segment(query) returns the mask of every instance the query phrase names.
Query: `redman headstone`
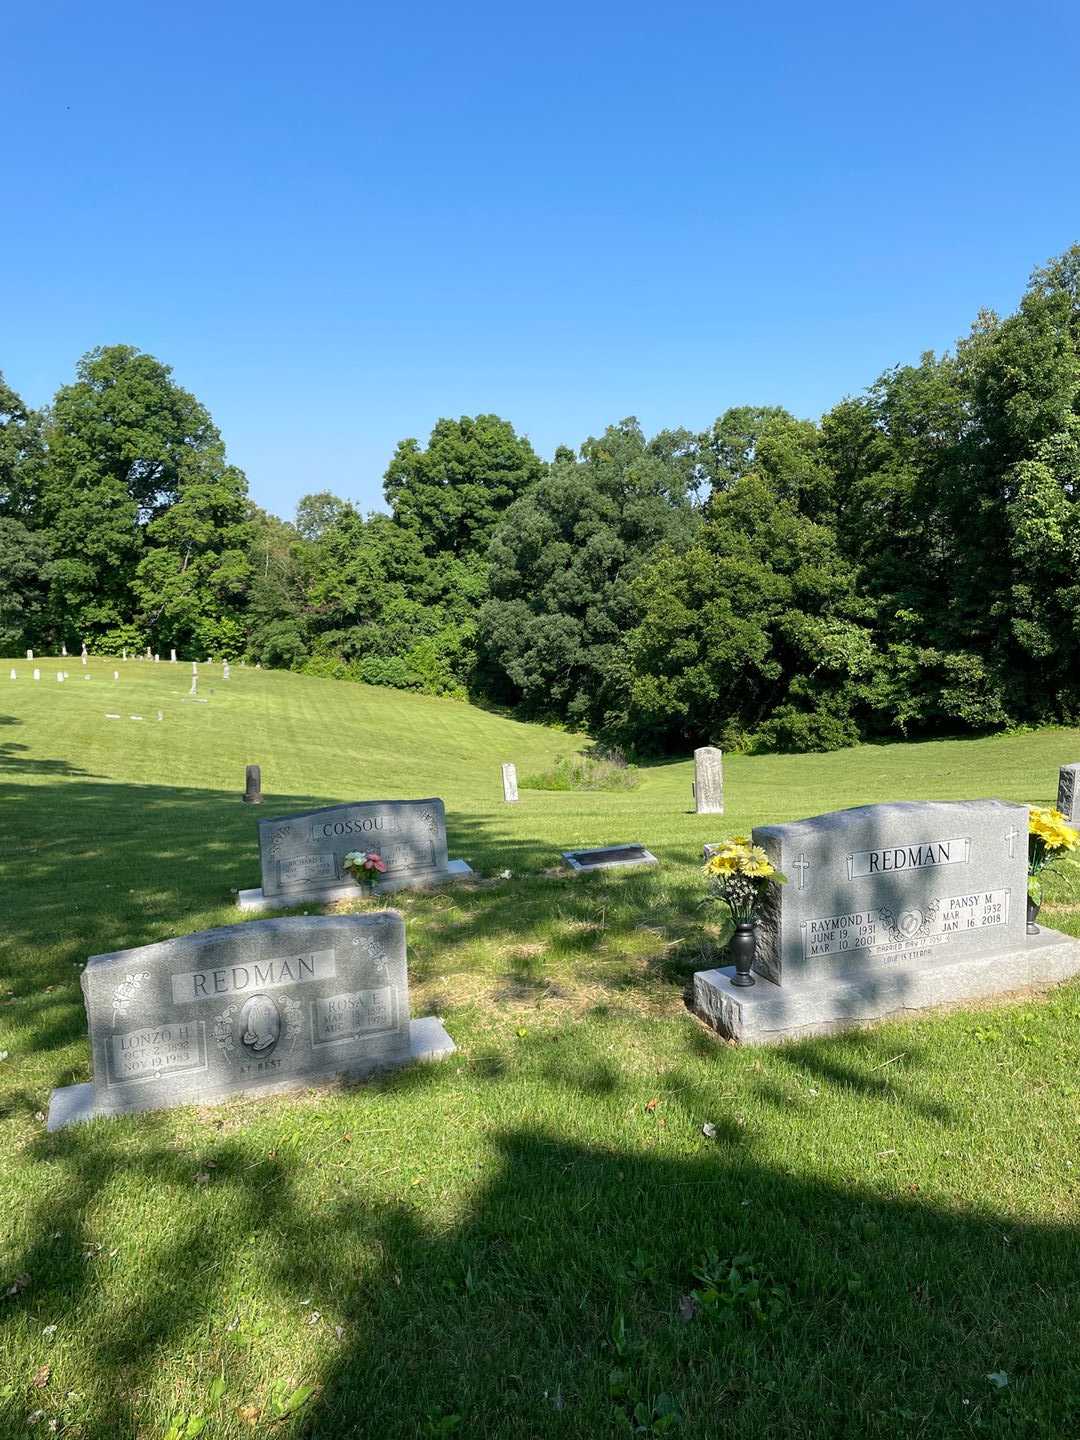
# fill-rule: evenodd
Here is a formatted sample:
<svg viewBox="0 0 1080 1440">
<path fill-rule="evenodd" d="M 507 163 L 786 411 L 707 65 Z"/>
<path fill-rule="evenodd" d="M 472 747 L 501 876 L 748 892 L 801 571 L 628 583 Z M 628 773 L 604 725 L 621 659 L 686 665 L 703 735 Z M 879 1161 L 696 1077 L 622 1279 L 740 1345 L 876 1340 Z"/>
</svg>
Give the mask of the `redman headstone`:
<svg viewBox="0 0 1080 1440">
<path fill-rule="evenodd" d="M 731 987 L 732 967 L 701 972 L 695 976 L 695 1009 L 699 1015 L 731 1038 L 762 1042 L 835 1029 L 861 1020 L 1061 979 L 1080 970 L 1080 943 L 1044 928 L 1039 935 L 1026 934 L 1028 807 L 992 800 L 957 802 L 899 802 L 839 811 L 792 823 L 754 828 L 753 838 L 789 883 L 770 886 L 757 927 L 756 984 L 751 990 Z"/>
<path fill-rule="evenodd" d="M 410 1020 L 404 921 L 396 911 L 360 915 L 276 918 L 228 926 L 133 949 L 90 957 L 81 978 L 89 1026 L 93 1068 L 93 1081 L 53 1091 L 48 1114 L 48 1129 L 102 1116 L 216 1101 L 236 1094 L 273 1092 L 343 1075 L 357 1076 L 451 1053 L 455 1046 L 438 1018 Z"/>
<path fill-rule="evenodd" d="M 420 800 L 365 801 L 338 805 L 300 814 L 258 820 L 262 888 L 239 891 L 238 904 L 245 909 L 273 909 L 311 901 L 322 903 L 357 898 L 359 891 L 342 864 L 348 852 L 378 853 L 386 868 L 373 887 L 377 893 L 390 893 L 403 888 L 423 888 L 473 876 L 465 860 L 448 860 L 444 804 L 439 798 Z"/>
</svg>

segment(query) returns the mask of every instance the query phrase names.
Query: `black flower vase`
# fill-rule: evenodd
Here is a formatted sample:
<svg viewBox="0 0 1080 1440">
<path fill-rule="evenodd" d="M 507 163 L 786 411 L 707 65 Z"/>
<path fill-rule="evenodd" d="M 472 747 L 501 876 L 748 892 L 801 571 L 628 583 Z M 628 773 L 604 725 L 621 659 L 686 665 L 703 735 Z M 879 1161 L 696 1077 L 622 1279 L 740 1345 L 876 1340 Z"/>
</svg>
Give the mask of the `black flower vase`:
<svg viewBox="0 0 1080 1440">
<path fill-rule="evenodd" d="M 756 982 L 751 972 L 756 950 L 756 921 L 736 922 L 734 935 L 728 947 L 734 963 L 735 973 L 731 978 L 731 984 L 738 987 L 753 986 Z"/>
<path fill-rule="evenodd" d="M 1042 903 L 1029 897 L 1027 900 L 1027 923 L 1026 930 L 1029 935 L 1040 934 L 1040 927 L 1035 923 Z"/>
</svg>

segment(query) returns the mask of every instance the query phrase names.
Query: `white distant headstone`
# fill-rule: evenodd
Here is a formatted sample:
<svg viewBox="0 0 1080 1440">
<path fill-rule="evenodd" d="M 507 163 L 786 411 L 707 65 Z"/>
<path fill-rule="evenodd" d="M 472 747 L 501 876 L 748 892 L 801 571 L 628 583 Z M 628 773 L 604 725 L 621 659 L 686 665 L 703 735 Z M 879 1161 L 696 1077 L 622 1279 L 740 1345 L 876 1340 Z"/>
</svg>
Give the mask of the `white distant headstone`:
<svg viewBox="0 0 1080 1440">
<path fill-rule="evenodd" d="M 125 662 L 128 658 L 126 646 L 122 652 L 122 657 Z"/>
<path fill-rule="evenodd" d="M 197 676 L 198 670 L 197 664 L 194 660 L 192 663 L 192 674 Z"/>
<path fill-rule="evenodd" d="M 255 668 L 257 669 L 261 669 L 261 662 L 256 662 L 256 664 Z"/>
<path fill-rule="evenodd" d="M 696 814 L 713 813 L 722 814 L 724 810 L 722 751 L 714 746 L 697 748 L 694 753 L 695 775 L 693 790 Z"/>
<path fill-rule="evenodd" d="M 119 672 L 114 670 L 113 677 L 114 681 L 119 681 Z"/>
<path fill-rule="evenodd" d="M 195 696 L 197 693 L 197 686 L 198 682 L 197 675 L 193 674 L 189 694 L 191 696 Z"/>
<path fill-rule="evenodd" d="M 171 663 L 177 663 L 177 656 L 175 648 L 172 648 L 170 652 L 170 659 Z"/>
<path fill-rule="evenodd" d="M 223 679 L 227 681 L 230 679 L 230 671 L 229 662 L 225 661 L 223 668 Z"/>
<path fill-rule="evenodd" d="M 146 659 L 150 659 L 152 655 L 151 647 L 148 645 L 146 648 L 145 655 Z"/>
<path fill-rule="evenodd" d="M 160 663 L 160 654 L 154 653 L 154 659 L 155 663 Z"/>
<path fill-rule="evenodd" d="M 516 803 L 519 799 L 516 766 L 511 763 L 503 763 L 501 767 L 504 796 L 504 801 L 508 803 Z"/>
<path fill-rule="evenodd" d="M 13 667 L 10 672 L 10 680 L 17 680 L 17 675 L 16 671 Z"/>
<path fill-rule="evenodd" d="M 61 653 L 62 657 L 66 657 L 67 653 L 66 644 L 62 643 L 61 649 Z"/>
<path fill-rule="evenodd" d="M 26 653 L 26 657 L 28 661 L 32 661 L 34 657 L 34 653 L 32 649 L 27 649 Z"/>
<path fill-rule="evenodd" d="M 58 683 L 63 682 L 64 678 L 64 672 L 56 672 L 56 678 Z"/>
<path fill-rule="evenodd" d="M 163 712 L 160 710 L 158 710 L 157 715 L 157 719 L 159 722 L 163 720 Z"/>
<path fill-rule="evenodd" d="M 40 681 L 40 669 L 35 668 L 33 672 L 33 681 Z"/>
<path fill-rule="evenodd" d="M 84 667 L 88 664 L 88 658 L 87 654 L 84 649 L 81 655 L 81 662 Z"/>
<path fill-rule="evenodd" d="M 81 655 L 84 661 L 84 663 L 88 653 L 87 647 L 85 642 L 83 640 L 81 650 Z"/>
</svg>

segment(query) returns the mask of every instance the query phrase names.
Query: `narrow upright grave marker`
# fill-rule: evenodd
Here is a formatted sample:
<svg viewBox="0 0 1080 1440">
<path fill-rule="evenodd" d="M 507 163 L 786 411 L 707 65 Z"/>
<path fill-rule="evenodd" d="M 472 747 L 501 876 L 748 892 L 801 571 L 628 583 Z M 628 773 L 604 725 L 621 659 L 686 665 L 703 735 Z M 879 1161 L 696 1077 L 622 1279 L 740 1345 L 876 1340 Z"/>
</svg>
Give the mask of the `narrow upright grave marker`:
<svg viewBox="0 0 1080 1440">
<path fill-rule="evenodd" d="M 261 775 L 261 767 L 257 764 L 248 764 L 245 770 L 245 789 L 242 799 L 245 804 L 262 804 Z"/>
<path fill-rule="evenodd" d="M 694 753 L 695 775 L 693 790 L 696 813 L 702 814 L 709 813 L 722 814 L 724 810 L 722 751 L 714 746 L 696 748 Z"/>
<path fill-rule="evenodd" d="M 152 654 L 151 647 L 148 645 L 145 652 L 145 657 L 147 660 L 151 659 Z"/>
<path fill-rule="evenodd" d="M 13 681 L 17 679 L 17 673 L 15 668 L 11 668 L 10 673 L 10 679 Z"/>
<path fill-rule="evenodd" d="M 197 693 L 198 680 L 197 675 L 193 674 L 189 691 L 189 696 L 195 696 Z"/>
<path fill-rule="evenodd" d="M 153 658 L 155 663 L 160 663 L 160 653 L 155 653 Z"/>
<path fill-rule="evenodd" d="M 40 680 L 40 668 L 34 668 L 32 677 L 35 682 Z"/>
<path fill-rule="evenodd" d="M 56 672 L 56 678 L 58 683 L 63 682 L 64 678 L 64 674 L 61 670 L 61 672 Z"/>
<path fill-rule="evenodd" d="M 26 654 L 26 659 L 31 662 L 34 658 L 34 653 L 32 649 L 27 649 Z"/>
<path fill-rule="evenodd" d="M 177 663 L 177 656 L 175 648 L 172 648 L 170 652 L 170 663 Z"/>
<path fill-rule="evenodd" d="M 503 763 L 501 769 L 504 799 L 505 803 L 515 803 L 519 800 L 516 766 L 511 763 Z"/>
<path fill-rule="evenodd" d="M 1059 773 L 1059 782 L 1057 800 L 1057 807 L 1064 815 L 1067 821 L 1074 826 L 1080 824 L 1080 763 L 1061 766 Z"/>
<path fill-rule="evenodd" d="M 219 1101 L 238 1094 L 268 1094 L 343 1075 L 358 1076 L 452 1053 L 456 1047 L 438 1018 L 410 1020 L 404 920 L 396 911 L 361 915 L 277 918 L 223 927 L 124 951 L 90 957 L 81 977 L 91 1039 L 93 1081 L 53 1091 L 47 1120 L 49 1130 L 96 1117 Z"/>
<path fill-rule="evenodd" d="M 626 844 L 596 849 L 590 849 L 562 852 L 562 857 L 573 873 L 586 873 L 601 870 L 655 866 L 660 863 L 652 852 L 641 844 Z"/>
<path fill-rule="evenodd" d="M 61 648 L 61 656 L 66 658 L 67 654 L 66 643 L 62 643 Z"/>
<path fill-rule="evenodd" d="M 114 682 L 119 680 L 119 672 L 114 669 L 113 676 Z"/>
<path fill-rule="evenodd" d="M 771 886 L 758 925 L 754 969 L 760 982 L 751 989 L 732 988 L 733 967 L 698 972 L 694 978 L 694 1009 L 703 1019 L 729 1037 L 758 1043 L 838 1029 L 858 1021 L 1062 979 L 1080 971 L 1080 943 L 1046 928 L 1033 937 L 1026 933 L 1028 812 L 1023 805 L 986 800 L 962 802 L 899 802 L 839 811 L 784 825 L 755 827 L 752 838 L 789 883 Z"/>
<path fill-rule="evenodd" d="M 122 651 L 122 659 L 126 662 L 128 658 L 126 646 Z"/>
<path fill-rule="evenodd" d="M 422 888 L 471 877 L 474 873 L 464 860 L 448 860 L 444 806 L 441 799 L 365 801 L 322 808 L 316 811 L 258 820 L 262 888 L 239 891 L 238 904 L 243 909 L 267 910 L 308 902 L 323 903 L 358 898 L 360 891 L 343 867 L 344 856 L 355 851 L 378 853 L 387 869 L 373 885 L 375 893 L 388 893 L 405 888 Z"/>
<path fill-rule="evenodd" d="M 223 680 L 227 681 L 230 680 L 230 668 L 229 663 L 226 659 L 223 666 Z"/>
</svg>

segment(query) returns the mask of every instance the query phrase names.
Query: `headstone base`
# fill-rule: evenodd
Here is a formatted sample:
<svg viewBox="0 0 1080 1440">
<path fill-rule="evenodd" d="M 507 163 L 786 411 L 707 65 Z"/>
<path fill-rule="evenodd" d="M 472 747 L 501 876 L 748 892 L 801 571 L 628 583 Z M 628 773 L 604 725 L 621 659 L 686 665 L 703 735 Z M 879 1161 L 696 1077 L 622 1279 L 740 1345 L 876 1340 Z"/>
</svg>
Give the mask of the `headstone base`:
<svg viewBox="0 0 1080 1440">
<path fill-rule="evenodd" d="M 754 987 L 738 988 L 731 984 L 734 966 L 695 973 L 693 1011 L 724 1037 L 748 1044 L 767 1044 L 832 1032 L 890 1016 L 1061 981 L 1080 974 L 1080 941 L 1044 927 L 1038 935 L 1028 937 L 1022 946 L 941 960 L 926 960 L 871 970 L 838 974 L 829 981 L 820 977 L 777 985 L 757 975 Z"/>
<path fill-rule="evenodd" d="M 409 1021 L 408 1052 L 385 1057 L 369 1057 L 366 1063 L 323 1075 L 307 1075 L 299 1079 L 229 1090 L 219 1098 L 223 1101 L 235 1095 L 265 1095 L 305 1089 L 315 1085 L 332 1083 L 339 1078 L 358 1078 L 403 1067 L 412 1063 L 442 1059 L 455 1052 L 456 1046 L 439 1017 L 425 1017 Z M 54 1131 L 70 1125 L 102 1117 L 136 1112 L 157 1106 L 139 1104 L 139 1097 L 133 1095 L 111 1104 L 101 1102 L 92 1082 L 55 1089 L 50 1099 L 46 1130 Z M 212 1099 L 196 1103 L 213 1103 Z"/>
<path fill-rule="evenodd" d="M 241 910 L 264 913 L 299 907 L 316 907 L 362 898 L 356 883 L 350 882 L 315 892 L 281 894 L 266 896 L 261 887 L 240 890 L 236 901 Z M 402 889 L 422 889 L 473 878 L 475 873 L 465 860 L 449 860 L 446 870 L 417 871 L 377 882 L 372 887 L 373 893 L 380 895 L 393 893 Z"/>
</svg>

